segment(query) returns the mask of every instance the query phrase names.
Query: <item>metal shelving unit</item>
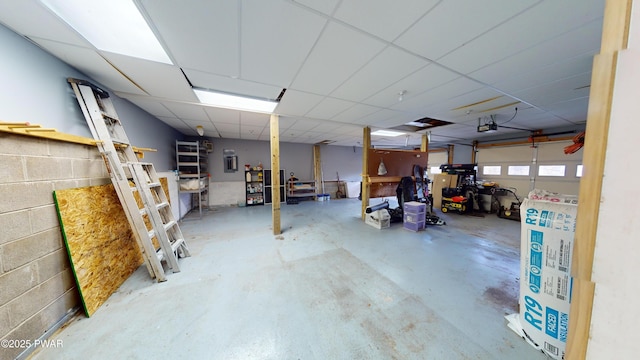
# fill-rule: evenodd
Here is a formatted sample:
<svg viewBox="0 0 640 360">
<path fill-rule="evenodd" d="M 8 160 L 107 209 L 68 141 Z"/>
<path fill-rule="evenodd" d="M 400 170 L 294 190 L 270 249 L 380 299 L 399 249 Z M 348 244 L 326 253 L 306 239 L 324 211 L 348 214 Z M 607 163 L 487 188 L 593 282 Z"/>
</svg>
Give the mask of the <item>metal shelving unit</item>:
<svg viewBox="0 0 640 360">
<path fill-rule="evenodd" d="M 198 141 L 176 141 L 176 160 L 179 182 L 179 194 L 186 193 L 191 194 L 192 206 L 189 212 L 197 207 L 201 219 L 203 210 L 208 208 L 208 196 L 209 180 L 207 147 L 202 143 Z M 183 215 L 180 208 L 179 213 L 179 218 L 182 219 Z M 193 205 L 197 202 L 197 206 Z"/>
<path fill-rule="evenodd" d="M 245 171 L 245 179 L 246 201 L 246 206 L 264 205 L 264 197 L 263 170 L 252 169 Z"/>
</svg>

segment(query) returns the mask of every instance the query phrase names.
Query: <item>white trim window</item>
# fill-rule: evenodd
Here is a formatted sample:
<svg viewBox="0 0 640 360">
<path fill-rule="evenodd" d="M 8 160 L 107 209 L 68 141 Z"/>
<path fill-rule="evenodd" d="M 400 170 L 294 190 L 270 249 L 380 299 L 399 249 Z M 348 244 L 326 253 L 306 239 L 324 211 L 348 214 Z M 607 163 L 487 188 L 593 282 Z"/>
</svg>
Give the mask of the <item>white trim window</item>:
<svg viewBox="0 0 640 360">
<path fill-rule="evenodd" d="M 485 175 L 501 175 L 501 166 L 499 165 L 484 165 L 482 168 L 482 174 Z"/>
<path fill-rule="evenodd" d="M 515 176 L 529 176 L 530 170 L 530 166 L 528 165 L 509 165 L 508 168 L 508 175 Z"/>
<path fill-rule="evenodd" d="M 566 165 L 540 165 L 538 169 L 538 175 L 541 176 L 560 177 L 564 177 L 565 175 Z"/>
</svg>

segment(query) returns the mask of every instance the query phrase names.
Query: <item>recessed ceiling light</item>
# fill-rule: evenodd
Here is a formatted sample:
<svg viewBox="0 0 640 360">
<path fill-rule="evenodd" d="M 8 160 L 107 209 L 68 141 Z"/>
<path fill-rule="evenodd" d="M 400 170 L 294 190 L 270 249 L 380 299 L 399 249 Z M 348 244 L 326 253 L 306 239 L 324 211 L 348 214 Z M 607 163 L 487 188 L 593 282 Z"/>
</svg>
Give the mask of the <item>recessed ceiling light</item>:
<svg viewBox="0 0 640 360">
<path fill-rule="evenodd" d="M 386 136 L 393 137 L 405 134 L 401 132 L 392 131 L 388 130 L 377 130 L 373 132 L 372 131 L 371 135 L 382 136 Z"/>
<path fill-rule="evenodd" d="M 200 89 L 192 89 L 201 103 L 217 107 L 238 110 L 262 113 L 273 113 L 278 102 L 247 97 L 206 90 Z"/>
<path fill-rule="evenodd" d="M 85 0 L 43 0 L 41 2 L 98 49 L 120 54 L 169 64 L 173 63 L 148 25 L 146 21 L 132 0 L 87 1 Z"/>
</svg>

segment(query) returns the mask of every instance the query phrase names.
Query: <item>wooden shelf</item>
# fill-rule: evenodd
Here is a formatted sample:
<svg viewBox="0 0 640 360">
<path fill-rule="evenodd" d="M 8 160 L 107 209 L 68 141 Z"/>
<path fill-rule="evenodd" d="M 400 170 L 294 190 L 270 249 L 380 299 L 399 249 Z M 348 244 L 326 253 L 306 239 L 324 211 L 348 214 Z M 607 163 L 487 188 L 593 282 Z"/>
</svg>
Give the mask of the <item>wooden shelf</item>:
<svg viewBox="0 0 640 360">
<path fill-rule="evenodd" d="M 311 197 L 316 198 L 316 193 L 315 180 L 302 180 L 304 181 L 297 180 L 293 181 L 289 179 L 287 186 L 287 197 L 294 198 L 304 198 Z"/>
</svg>

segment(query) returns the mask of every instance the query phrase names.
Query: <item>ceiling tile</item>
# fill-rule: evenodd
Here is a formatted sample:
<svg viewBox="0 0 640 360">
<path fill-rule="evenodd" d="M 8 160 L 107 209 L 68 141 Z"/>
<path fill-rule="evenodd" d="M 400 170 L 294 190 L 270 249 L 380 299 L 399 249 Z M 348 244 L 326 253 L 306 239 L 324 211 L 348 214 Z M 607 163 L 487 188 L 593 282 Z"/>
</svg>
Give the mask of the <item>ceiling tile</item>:
<svg viewBox="0 0 640 360">
<path fill-rule="evenodd" d="M 462 1 L 442 1 L 431 11 L 395 41 L 395 43 L 423 56 L 428 59 L 435 60 L 455 49 L 462 46 L 466 46 L 467 43 L 481 34 L 503 22 L 536 3 L 538 0 L 517 1 L 505 0 L 482 1 L 470 0 Z M 446 34 L 446 41 L 443 41 L 443 34 Z"/>
<path fill-rule="evenodd" d="M 363 66 L 385 47 L 385 43 L 373 39 L 353 30 L 338 24 L 332 23 L 325 30 L 290 87 L 299 90 L 324 95 L 328 94 L 339 86 L 355 71 Z"/>
<path fill-rule="evenodd" d="M 141 0 L 142 6 L 153 22 L 160 36 L 161 40 L 169 48 L 169 54 L 175 61 L 177 66 L 185 69 L 196 69 L 200 71 L 231 76 L 239 76 L 238 56 L 239 52 L 239 22 L 240 6 L 238 0 L 210 1 L 186 0 L 179 1 L 155 0 Z M 222 52 L 226 56 L 219 56 Z"/>
<path fill-rule="evenodd" d="M 197 105 L 193 105 L 174 102 L 164 102 L 164 106 L 176 116 L 181 119 L 186 120 L 209 121 L 209 119 L 206 114 L 202 106 Z"/>
<path fill-rule="evenodd" d="M 603 0 L 571 0 L 569 1 L 549 1 L 541 2 L 528 11 L 523 13 L 496 27 L 438 60 L 442 64 L 461 73 L 467 74 L 517 53 L 549 40 L 602 17 L 603 13 Z M 469 61 L 472 57 L 474 61 Z"/>
<path fill-rule="evenodd" d="M 341 112 L 355 105 L 354 103 L 347 101 L 339 99 L 333 98 L 325 98 L 320 104 L 306 114 L 306 116 L 314 118 L 326 119 L 330 119 L 332 118 Z"/>
<path fill-rule="evenodd" d="M 516 96 L 526 99 L 537 106 L 544 108 L 548 105 L 579 98 L 588 97 L 590 89 L 583 86 L 590 83 L 591 72 L 581 74 L 563 79 L 559 79 L 555 81 L 520 92 L 515 93 Z"/>
<path fill-rule="evenodd" d="M 1 22 L 15 31 L 29 37 L 36 37 L 42 39 L 48 39 L 67 44 L 85 47 L 93 50 L 93 46 L 68 25 L 47 8 L 39 1 L 21 1 L 0 1 L 0 14 L 4 13 L 10 16 L 2 16 Z"/>
<path fill-rule="evenodd" d="M 169 117 L 176 118 L 175 114 L 168 110 L 163 104 L 151 99 L 139 96 L 133 96 L 125 94 L 116 93 L 116 95 L 124 98 L 128 100 L 142 109 L 148 113 L 158 118 L 163 117 Z"/>
<path fill-rule="evenodd" d="M 435 64 L 431 64 L 426 66 L 393 84 L 390 88 L 384 90 L 364 100 L 363 102 L 372 105 L 382 107 L 389 107 L 399 102 L 399 97 L 398 93 L 401 89 L 407 91 L 403 98 L 407 99 L 446 83 L 447 83 L 461 76 Z"/>
<path fill-rule="evenodd" d="M 428 116 L 427 110 L 429 106 L 443 102 L 448 100 L 474 91 L 482 87 L 482 85 L 472 80 L 461 77 L 420 94 L 415 95 L 408 93 L 405 96 L 405 100 L 397 103 L 390 108 L 411 113 L 418 115 Z"/>
<path fill-rule="evenodd" d="M 263 127 L 265 126 L 269 126 L 270 122 L 270 114 L 255 113 L 245 112 L 240 112 L 240 124 L 244 126 L 245 125 L 259 126 Z"/>
<path fill-rule="evenodd" d="M 170 126 L 176 128 L 185 128 L 188 126 L 183 121 L 177 118 L 173 117 L 159 116 L 155 116 L 159 119 Z"/>
<path fill-rule="evenodd" d="M 367 116 L 380 110 L 380 108 L 374 107 L 369 105 L 361 104 L 357 104 L 352 107 L 331 118 L 331 120 L 337 121 L 339 122 L 356 123 L 360 124 L 362 119 Z"/>
<path fill-rule="evenodd" d="M 264 130 L 266 128 L 263 126 L 241 125 L 240 128 L 240 136 L 242 139 L 246 139 L 257 140 Z M 269 131 L 267 128 L 267 132 Z"/>
<path fill-rule="evenodd" d="M 289 128 L 293 130 L 298 130 L 307 131 L 313 129 L 317 127 L 319 123 L 317 120 L 311 119 L 298 119 Z"/>
<path fill-rule="evenodd" d="M 213 107 L 204 107 L 205 112 L 213 123 L 239 124 L 240 118 L 240 111 L 234 110 L 224 109 Z"/>
<path fill-rule="evenodd" d="M 114 91 L 120 91 L 135 94 L 145 94 L 141 89 L 137 87 L 96 52 L 95 50 L 43 39 L 37 38 L 32 39 L 32 40 L 55 56 L 81 71 L 92 79 Z"/>
<path fill-rule="evenodd" d="M 501 84 L 500 87 L 508 91 L 519 88 L 511 86 L 504 87 L 504 83 L 516 82 L 520 79 L 526 81 L 540 82 L 540 78 L 550 78 L 549 74 L 556 65 L 555 76 L 563 76 L 558 74 L 576 74 L 591 70 L 593 56 L 599 52 L 601 34 L 602 30 L 602 19 L 597 19 L 587 24 L 553 39 L 544 42 L 492 64 L 470 74 L 474 78 L 489 84 Z M 566 46 L 569 42 L 572 46 Z"/>
<path fill-rule="evenodd" d="M 589 98 L 587 97 L 580 98 L 576 98 L 569 101 L 547 105 L 550 112 L 559 117 L 565 119 L 574 124 L 586 123 L 588 110 Z M 550 128 L 557 127 L 558 123 L 554 119 L 540 128 Z"/>
<path fill-rule="evenodd" d="M 241 56 L 241 69 L 240 78 L 287 88 L 291 85 L 291 81 L 297 72 L 319 36 L 326 22 L 325 18 L 305 10 L 300 7 L 285 1 L 244 1 L 242 5 Z"/>
<path fill-rule="evenodd" d="M 175 100 L 197 102 L 198 100 L 178 67 L 171 65 L 140 59 L 113 53 L 103 52 L 99 52 L 121 72 L 124 74 L 150 95 L 156 97 Z"/>
<path fill-rule="evenodd" d="M 279 116 L 278 119 L 278 124 L 279 129 L 286 129 L 292 126 L 298 119 L 297 117 Z"/>
<path fill-rule="evenodd" d="M 324 96 L 288 89 L 287 90 L 276 109 L 277 112 L 281 114 L 285 114 L 289 116 L 302 116 L 309 112 L 313 108 L 324 99 Z"/>
<path fill-rule="evenodd" d="M 339 7 L 335 13 L 334 17 L 343 21 L 355 27 L 388 41 L 392 41 L 395 39 L 421 17 L 441 1 L 435 0 L 405 0 L 400 2 L 392 0 L 379 0 L 375 1 L 367 0 L 351 0 L 349 1 L 342 1 Z M 385 27 L 380 25 L 385 23 Z"/>
<path fill-rule="evenodd" d="M 331 96 L 347 99 L 352 101 L 359 102 L 391 86 L 399 79 L 404 78 L 430 63 L 425 60 L 392 47 L 388 47 L 368 63 L 338 88 L 332 92 Z M 394 86 L 392 91 L 397 94 L 401 89 Z"/>
<path fill-rule="evenodd" d="M 317 124 L 313 129 L 313 131 L 326 133 L 335 132 L 339 132 L 342 127 L 345 126 L 341 123 L 325 120 L 317 120 Z"/>
<path fill-rule="evenodd" d="M 290 0 L 294 3 L 300 4 L 302 7 L 323 13 L 323 14 L 330 15 L 335 11 L 336 5 L 342 0 L 325 0 L 321 1 L 313 0 Z"/>
</svg>

